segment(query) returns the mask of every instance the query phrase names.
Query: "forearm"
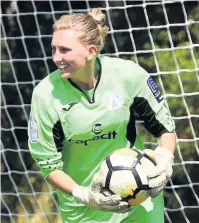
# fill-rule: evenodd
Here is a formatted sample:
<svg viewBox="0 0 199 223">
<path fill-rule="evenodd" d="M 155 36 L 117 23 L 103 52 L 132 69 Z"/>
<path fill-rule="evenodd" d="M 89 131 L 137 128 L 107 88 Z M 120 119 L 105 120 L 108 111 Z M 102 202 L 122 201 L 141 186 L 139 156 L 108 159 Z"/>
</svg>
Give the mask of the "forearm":
<svg viewBox="0 0 199 223">
<path fill-rule="evenodd" d="M 61 190 L 67 193 L 72 194 L 72 191 L 75 186 L 77 186 L 77 183 L 68 175 L 62 171 L 60 170 L 56 170 L 52 172 L 51 172 L 48 177 L 47 179 L 48 179 L 50 183 L 51 183 Z"/>
<path fill-rule="evenodd" d="M 159 139 L 160 148 L 161 147 L 163 147 L 167 149 L 173 154 L 175 150 L 176 144 L 176 137 L 175 133 L 164 133 Z"/>
<path fill-rule="evenodd" d="M 52 172 L 51 172 L 48 177 L 47 179 L 54 185 L 58 188 L 62 190 L 62 191 L 73 195 L 74 199 L 79 203 L 80 203 L 84 204 L 90 208 L 97 209 L 97 210 L 122 213 L 129 212 L 130 208 L 128 203 L 123 201 L 121 203 L 121 199 L 122 198 L 117 195 L 112 195 L 108 197 L 106 197 L 98 192 L 93 192 L 90 188 L 86 187 L 78 186 L 77 184 L 71 177 L 60 170 L 56 170 Z M 100 183 L 99 181 L 98 184 Z"/>
</svg>

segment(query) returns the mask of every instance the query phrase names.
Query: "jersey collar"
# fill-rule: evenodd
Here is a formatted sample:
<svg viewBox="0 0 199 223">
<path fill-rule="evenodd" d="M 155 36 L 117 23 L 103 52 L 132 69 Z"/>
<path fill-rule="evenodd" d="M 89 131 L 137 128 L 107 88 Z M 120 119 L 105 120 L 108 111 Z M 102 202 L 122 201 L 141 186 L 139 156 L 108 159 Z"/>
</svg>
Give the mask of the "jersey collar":
<svg viewBox="0 0 199 223">
<path fill-rule="evenodd" d="M 70 78 L 67 79 L 70 84 L 76 89 L 81 92 L 88 101 L 90 103 L 95 103 L 95 95 L 96 89 L 97 89 L 101 79 L 102 73 L 102 67 L 100 59 L 97 56 L 96 60 L 96 64 L 95 64 L 98 71 L 98 75 L 96 84 L 94 88 L 93 95 L 91 99 L 86 95 L 82 89 L 77 86 L 74 82 L 72 82 Z"/>
</svg>

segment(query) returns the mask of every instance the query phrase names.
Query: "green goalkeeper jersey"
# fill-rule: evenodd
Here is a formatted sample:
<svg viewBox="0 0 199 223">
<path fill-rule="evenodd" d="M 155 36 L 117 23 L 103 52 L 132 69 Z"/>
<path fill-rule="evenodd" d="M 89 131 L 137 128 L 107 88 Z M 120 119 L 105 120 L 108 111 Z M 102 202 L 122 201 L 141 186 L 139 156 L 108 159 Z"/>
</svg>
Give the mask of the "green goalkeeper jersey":
<svg viewBox="0 0 199 223">
<path fill-rule="evenodd" d="M 105 56 L 99 56 L 96 61 L 96 65 L 99 70 L 99 76 L 95 88 L 88 91 L 83 91 L 76 86 L 70 79 L 62 79 L 59 69 L 46 77 L 37 85 L 33 92 L 30 117 L 28 130 L 29 138 L 29 148 L 32 155 L 40 169 L 44 177 L 48 176 L 50 172 L 57 169 L 62 170 L 71 177 L 79 184 L 83 186 L 89 186 L 93 176 L 99 168 L 100 164 L 109 154 L 115 150 L 133 145 L 137 148 L 142 147 L 139 143 L 135 126 L 135 113 L 139 115 L 144 121 L 145 128 L 157 138 L 166 132 L 174 132 L 174 123 L 167 110 L 164 104 L 164 100 L 152 78 L 148 74 L 147 72 L 134 62 Z M 112 218 L 114 214 L 108 212 L 92 211 L 96 214 L 88 214 L 86 206 L 77 203 L 71 195 L 62 192 L 57 190 L 64 222 L 107 222 Z"/>
</svg>

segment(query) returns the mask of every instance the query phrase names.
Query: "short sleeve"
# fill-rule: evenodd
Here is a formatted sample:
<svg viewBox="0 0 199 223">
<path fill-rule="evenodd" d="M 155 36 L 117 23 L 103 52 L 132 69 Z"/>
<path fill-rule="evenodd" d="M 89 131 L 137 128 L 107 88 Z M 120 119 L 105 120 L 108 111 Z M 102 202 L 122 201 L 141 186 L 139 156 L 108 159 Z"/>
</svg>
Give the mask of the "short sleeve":
<svg viewBox="0 0 199 223">
<path fill-rule="evenodd" d="M 41 171 L 43 176 L 47 177 L 52 171 L 57 169 L 62 170 L 63 167 L 62 154 L 61 152 L 63 144 L 64 136 L 60 121 L 58 116 L 52 106 L 49 97 L 44 98 L 44 95 L 41 96 L 35 92 L 33 92 L 32 100 L 31 105 L 31 109 L 28 126 L 28 135 L 29 139 L 28 141 L 29 149 L 31 153 L 32 157 L 36 162 Z"/>
</svg>

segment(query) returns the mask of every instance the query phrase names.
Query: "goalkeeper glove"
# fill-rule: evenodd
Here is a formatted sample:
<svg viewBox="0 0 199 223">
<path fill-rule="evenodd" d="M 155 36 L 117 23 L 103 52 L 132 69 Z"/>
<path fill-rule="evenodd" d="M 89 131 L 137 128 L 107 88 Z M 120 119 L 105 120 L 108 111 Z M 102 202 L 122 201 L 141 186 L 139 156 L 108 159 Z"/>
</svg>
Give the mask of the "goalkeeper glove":
<svg viewBox="0 0 199 223">
<path fill-rule="evenodd" d="M 157 165 L 152 169 L 148 170 L 147 176 L 148 176 L 149 187 L 152 189 L 149 192 L 149 193 L 151 197 L 155 197 L 162 191 L 164 187 L 167 183 L 172 174 L 173 170 L 172 171 L 172 166 L 174 158 L 173 154 L 167 149 L 163 147 L 158 146 L 154 151 L 149 149 L 145 149 L 143 152 L 151 158 Z"/>
<path fill-rule="evenodd" d="M 90 208 L 99 210 L 112 212 L 121 213 L 129 212 L 130 210 L 130 206 L 127 202 L 121 201 L 122 199 L 120 196 L 116 195 L 112 195 L 107 197 L 100 193 L 100 188 L 101 182 L 95 177 L 92 183 L 92 187 L 91 188 L 79 186 L 77 186 L 73 189 L 72 194 L 76 200 L 77 202 L 82 203 L 89 207 Z"/>
</svg>

